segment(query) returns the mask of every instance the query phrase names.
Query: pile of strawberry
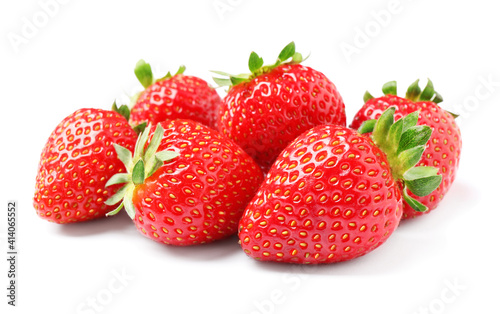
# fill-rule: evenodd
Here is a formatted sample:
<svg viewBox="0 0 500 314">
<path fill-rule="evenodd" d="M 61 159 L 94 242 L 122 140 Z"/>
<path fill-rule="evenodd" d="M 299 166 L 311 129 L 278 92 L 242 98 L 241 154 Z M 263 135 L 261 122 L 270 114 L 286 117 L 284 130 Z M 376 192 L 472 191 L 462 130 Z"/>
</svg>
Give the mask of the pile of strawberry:
<svg viewBox="0 0 500 314">
<path fill-rule="evenodd" d="M 303 58 L 292 42 L 281 51 L 275 63 L 268 65 L 253 51 L 248 62 L 250 73 L 237 75 L 214 72 L 226 78 L 214 78 L 217 84 L 229 87 L 223 100 L 214 89 L 198 77 L 184 75 L 184 67 L 155 81 L 150 65 L 142 60 L 137 63 L 135 74 L 145 89 L 133 97 L 129 105 L 113 106 L 111 110 L 88 108 L 78 110 L 64 119 L 51 134 L 42 152 L 36 181 L 34 207 L 41 218 L 60 224 L 86 221 L 115 214 L 124 209 L 141 233 L 154 241 L 175 245 L 193 245 L 211 242 L 238 233 L 243 252 L 257 260 L 309 264 L 340 262 L 362 256 L 384 243 L 402 220 L 419 216 L 436 208 L 454 181 L 461 153 L 461 136 L 453 115 L 437 106 L 442 100 L 430 81 L 422 91 L 417 81 L 409 87 L 405 98 L 398 97 L 396 83 L 391 81 L 383 86 L 384 96 L 375 98 L 366 92 L 364 104 L 347 128 L 344 102 L 334 84 L 322 73 L 301 64 Z"/>
</svg>

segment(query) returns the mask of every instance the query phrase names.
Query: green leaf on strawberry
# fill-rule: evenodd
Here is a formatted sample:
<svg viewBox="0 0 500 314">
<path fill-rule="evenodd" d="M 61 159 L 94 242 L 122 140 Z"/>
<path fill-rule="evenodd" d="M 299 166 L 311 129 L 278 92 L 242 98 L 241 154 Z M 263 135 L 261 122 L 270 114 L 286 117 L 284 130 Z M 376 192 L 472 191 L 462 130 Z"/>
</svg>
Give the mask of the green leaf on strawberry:
<svg viewBox="0 0 500 314">
<path fill-rule="evenodd" d="M 184 65 L 181 65 L 177 71 L 173 76 L 170 72 L 170 71 L 163 77 L 159 79 L 158 78 L 155 82 L 172 78 L 174 76 L 182 74 L 185 72 L 186 68 Z"/>
<path fill-rule="evenodd" d="M 391 94 L 393 95 L 397 95 L 397 85 L 396 81 L 390 81 L 383 85 L 382 90 L 385 95 Z"/>
<path fill-rule="evenodd" d="M 163 77 L 155 80 L 152 72 L 151 65 L 147 63 L 142 59 L 137 62 L 134 72 L 137 78 L 143 87 L 146 88 L 159 81 L 172 78 L 173 76 L 178 75 L 183 74 L 186 69 L 185 65 L 181 65 L 175 74 L 173 75 L 169 72 Z"/>
<path fill-rule="evenodd" d="M 395 107 L 390 107 L 382 113 L 378 120 L 367 120 L 357 131 L 361 133 L 368 133 L 373 131 L 372 138 L 374 142 L 387 156 L 394 178 L 403 182 L 404 188 L 409 190 L 417 196 L 423 196 L 427 195 L 436 189 L 441 182 L 441 175 L 437 175 L 437 169 L 432 167 L 426 167 L 422 169 L 417 168 L 413 168 L 421 158 L 426 144 L 430 138 L 433 130 L 427 125 L 415 125 L 418 121 L 418 111 L 412 113 L 405 117 L 394 122 Z M 415 200 L 409 203 L 417 211 L 427 210 L 425 206 Z M 395 84 L 390 84 L 387 88 L 394 90 Z M 407 194 L 404 199 L 408 199 L 411 197 Z"/>
<path fill-rule="evenodd" d="M 285 64 L 299 64 L 308 58 L 303 58 L 302 54 L 295 51 L 295 42 L 291 42 L 283 48 L 274 64 L 269 65 L 265 65 L 263 60 L 256 52 L 251 52 L 248 63 L 250 73 L 247 73 L 235 75 L 219 71 L 210 71 L 216 74 L 224 77 L 223 78 L 213 77 L 213 79 L 219 87 L 231 87 L 249 81 L 262 74 L 267 73 L 279 66 Z"/>
<path fill-rule="evenodd" d="M 277 62 L 281 63 L 287 61 L 287 60 L 295 55 L 295 44 L 296 43 L 292 42 L 283 48 L 278 57 L 278 58 Z"/>
<path fill-rule="evenodd" d="M 128 106 L 126 105 L 122 105 L 119 107 L 117 106 L 116 101 L 115 101 L 112 106 L 112 111 L 119 113 L 121 115 L 128 121 L 130 117 L 130 110 Z"/>
<path fill-rule="evenodd" d="M 404 181 L 409 190 L 413 192 L 416 196 L 425 196 L 429 194 L 437 188 L 440 184 L 442 180 L 442 176 L 437 174 L 438 170 L 434 167 L 424 166 L 416 167 L 410 169 L 403 174 Z"/>
<path fill-rule="evenodd" d="M 252 52 L 249 59 L 249 63 L 248 65 L 251 72 L 253 72 L 257 70 L 262 67 L 264 62 L 262 58 L 258 56 L 255 52 Z"/>
<path fill-rule="evenodd" d="M 151 125 L 149 125 L 144 132 L 140 134 L 136 143 L 135 152 L 134 156 L 128 149 L 116 144 L 114 146 L 119 158 L 124 164 L 128 172 L 127 174 L 117 174 L 109 179 L 105 187 L 120 183 L 127 183 L 120 191 L 105 202 L 108 205 L 114 205 L 121 201 L 120 209 L 124 207 L 126 211 L 133 220 L 135 217 L 135 208 L 131 200 L 135 185 L 143 184 L 145 179 L 150 176 L 166 161 L 173 159 L 178 156 L 178 153 L 168 150 L 156 152 L 160 144 L 164 131 L 161 125 L 157 125 L 151 141 L 145 152 L 144 147 L 151 131 Z M 117 214 L 119 210 L 115 210 L 107 214 L 108 216 Z"/>
<path fill-rule="evenodd" d="M 366 91 L 363 97 L 363 101 L 365 102 L 369 101 L 369 100 L 374 98 L 373 94 L 372 96 L 368 91 Z"/>
<path fill-rule="evenodd" d="M 153 82 L 154 81 L 153 76 L 152 70 L 150 64 L 146 62 L 142 59 L 137 62 L 134 72 L 137 78 L 141 84 L 145 88 L 149 87 Z"/>
<path fill-rule="evenodd" d="M 385 84 L 382 89 L 385 96 L 375 98 L 367 91 L 363 97 L 365 104 L 354 117 L 351 127 L 365 133 L 373 132 L 375 125 L 374 118 L 378 118 L 385 109 L 392 107 L 396 108 L 395 115 L 398 120 L 391 126 L 393 135 L 389 136 L 393 142 L 390 146 L 394 147 L 396 142 L 402 141 L 399 150 L 399 161 L 396 172 L 404 174 L 404 219 L 415 217 L 435 208 L 449 188 L 454 179 L 460 156 L 461 144 L 460 131 L 454 120 L 458 116 L 443 109 L 436 104 L 443 100 L 442 96 L 436 92 L 433 83 L 429 79 L 423 90 L 419 86 L 419 79 L 407 89 L 406 98 L 398 97 L 396 83 L 392 81 Z M 407 174 L 403 171 L 415 165 L 437 167 L 436 175 L 430 173 L 425 177 L 409 181 L 411 171 Z M 429 187 L 438 186 L 434 189 L 420 189 L 423 182 Z M 399 131 L 402 137 L 398 141 Z M 397 125 L 402 120 L 402 127 Z M 421 145 L 427 141 L 425 148 Z"/>
</svg>

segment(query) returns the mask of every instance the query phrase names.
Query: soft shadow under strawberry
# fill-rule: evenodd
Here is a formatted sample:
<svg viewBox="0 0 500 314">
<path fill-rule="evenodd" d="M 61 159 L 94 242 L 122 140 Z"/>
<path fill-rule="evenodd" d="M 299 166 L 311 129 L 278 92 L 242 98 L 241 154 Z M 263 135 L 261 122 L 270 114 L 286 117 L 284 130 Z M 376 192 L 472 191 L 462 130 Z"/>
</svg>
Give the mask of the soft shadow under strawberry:
<svg viewBox="0 0 500 314">
<path fill-rule="evenodd" d="M 63 236 L 76 237 L 82 237 L 107 233 L 115 233 L 120 236 L 127 234 L 134 234 L 134 236 L 140 236 L 137 231 L 133 223 L 130 222 L 130 218 L 125 213 L 111 217 L 107 217 L 83 222 L 68 224 L 62 224 L 57 226 L 57 232 Z"/>
<path fill-rule="evenodd" d="M 197 245 L 183 246 L 166 245 L 159 243 L 151 243 L 151 241 L 147 241 L 147 242 L 170 255 L 183 259 L 197 260 L 201 261 L 220 260 L 236 254 L 242 254 L 240 245 L 238 243 L 238 239 L 236 235 L 233 235 L 227 238 L 209 243 Z"/>
<path fill-rule="evenodd" d="M 369 254 L 351 260 L 328 264 L 312 264 L 306 265 L 285 263 L 263 262 L 249 260 L 249 263 L 261 270 L 274 273 L 282 273 L 286 276 L 295 276 L 307 278 L 307 276 L 329 276 L 333 277 L 348 276 L 352 277 L 367 276 L 378 276 L 386 274 L 393 274 L 402 273 L 410 268 L 418 268 L 427 261 L 434 259 L 439 259 L 442 252 L 442 248 L 446 246 L 446 235 L 444 232 L 440 235 L 432 234 L 417 234 L 409 230 L 396 230 L 395 235 L 386 241 L 390 245 L 383 245 Z"/>
</svg>

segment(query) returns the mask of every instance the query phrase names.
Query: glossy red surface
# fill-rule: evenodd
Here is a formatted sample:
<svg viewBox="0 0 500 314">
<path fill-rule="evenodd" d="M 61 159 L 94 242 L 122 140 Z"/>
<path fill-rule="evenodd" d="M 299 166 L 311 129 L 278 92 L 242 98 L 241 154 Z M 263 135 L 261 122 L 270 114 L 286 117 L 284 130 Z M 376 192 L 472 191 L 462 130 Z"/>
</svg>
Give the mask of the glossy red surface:
<svg viewBox="0 0 500 314">
<path fill-rule="evenodd" d="M 83 221 L 104 216 L 108 212 L 115 208 L 104 204 L 108 197 L 114 194 L 120 186 L 105 187 L 106 182 L 115 174 L 121 172 L 126 172 L 124 165 L 117 157 L 113 143 L 123 146 L 133 151 L 137 136 L 124 118 L 115 112 L 98 109 L 80 109 L 64 119 L 51 134 L 42 151 L 36 181 L 34 204 L 37 213 L 41 218 L 58 223 L 65 223 Z"/>
<path fill-rule="evenodd" d="M 158 151 L 169 149 L 178 152 L 179 156 L 167 162 L 142 184 L 136 187 L 133 200 L 136 210 L 135 222 L 138 229 L 149 238 L 162 243 L 177 245 L 190 245 L 211 242 L 236 233 L 239 220 L 246 205 L 252 198 L 263 179 L 262 172 L 258 166 L 241 148 L 214 130 L 188 120 L 176 120 L 160 123 L 165 129 L 164 137 Z"/>
<path fill-rule="evenodd" d="M 317 125 L 324 124 L 335 124 L 345 126 L 346 120 L 344 103 L 334 84 L 320 72 L 299 64 L 285 64 L 275 68 L 268 73 L 263 74 L 246 83 L 242 83 L 231 88 L 224 99 L 219 112 L 219 130 L 238 144 L 260 165 L 267 170 L 282 150 L 295 138 L 303 132 Z"/>
<path fill-rule="evenodd" d="M 352 259 L 368 253 L 383 243 L 392 233 L 399 223 L 402 213 L 402 199 L 401 194 L 392 176 L 384 153 L 377 148 L 370 139 L 344 127 L 336 126 L 318 126 L 298 137 L 279 156 L 257 194 L 247 207 L 240 223 L 239 235 L 242 247 L 248 255 L 259 260 L 295 263 L 330 263 Z"/>
<path fill-rule="evenodd" d="M 216 116 L 222 100 L 215 90 L 208 85 L 205 81 L 198 77 L 181 75 L 176 75 L 169 79 L 160 80 L 150 86 L 144 91 L 140 95 L 131 111 L 130 120 L 130 125 L 137 125 L 143 122 L 148 121 L 154 124 L 171 119 L 190 119 L 201 123 L 214 129 L 218 128 Z"/>
</svg>

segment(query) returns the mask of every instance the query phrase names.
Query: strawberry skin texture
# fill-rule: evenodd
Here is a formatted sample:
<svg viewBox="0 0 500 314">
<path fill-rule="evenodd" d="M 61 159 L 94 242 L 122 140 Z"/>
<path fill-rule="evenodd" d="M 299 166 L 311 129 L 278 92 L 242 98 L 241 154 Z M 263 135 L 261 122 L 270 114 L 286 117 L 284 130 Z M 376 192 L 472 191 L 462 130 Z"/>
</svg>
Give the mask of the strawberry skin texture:
<svg viewBox="0 0 500 314">
<path fill-rule="evenodd" d="M 250 256 L 258 260 L 305 264 L 330 263 L 348 260 L 364 255 L 381 245 L 391 234 L 398 225 L 402 214 L 402 196 L 393 178 L 385 155 L 370 139 L 344 127 L 329 125 L 316 127 L 299 136 L 282 152 L 269 172 L 259 191 L 247 207 L 240 222 L 239 236 L 243 250 Z"/>
<path fill-rule="evenodd" d="M 207 84 L 207 82 L 197 77 L 178 74 L 169 79 L 160 80 L 148 87 L 140 95 L 132 109 L 130 115 L 130 125 L 138 125 L 143 122 L 149 122 L 154 124 L 171 119 L 190 119 L 201 123 L 214 129 L 217 129 L 216 117 L 220 104 L 222 100 L 215 90 Z"/>
<path fill-rule="evenodd" d="M 377 119 L 382 113 L 386 109 L 392 106 L 396 106 L 395 121 L 415 111 L 420 110 L 418 125 L 429 125 L 433 130 L 432 134 L 421 159 L 418 164 L 420 166 L 432 166 L 438 168 L 438 174 L 442 175 L 442 182 L 436 190 L 427 196 L 419 197 L 410 192 L 409 194 L 416 199 L 429 208 L 429 210 L 424 212 L 418 212 L 414 210 L 403 200 L 403 219 L 413 218 L 427 213 L 436 208 L 447 192 L 454 181 L 459 164 L 461 150 L 462 144 L 460 131 L 452 115 L 444 110 L 433 102 L 429 101 L 414 102 L 410 100 L 393 95 L 387 95 L 382 97 L 370 99 L 356 114 L 350 127 L 355 129 L 359 128 L 364 121 L 371 119 Z"/>
<path fill-rule="evenodd" d="M 80 109 L 67 117 L 59 124 L 51 134 L 42 151 L 36 181 L 34 200 L 34 207 L 41 218 L 60 224 L 86 221 L 101 217 L 114 208 L 104 204 L 108 197 L 116 192 L 119 187 L 105 187 L 107 180 L 116 173 L 125 172 L 123 164 L 117 157 L 113 142 L 133 150 L 137 136 L 126 120 L 120 115 L 112 111 L 96 109 Z"/>
<path fill-rule="evenodd" d="M 135 222 L 138 229 L 148 237 L 158 242 L 180 246 L 206 243 L 227 237 L 237 232 L 238 223 L 244 209 L 255 193 L 263 179 L 263 174 L 259 167 L 240 147 L 214 130 L 189 120 L 173 120 L 160 123 L 165 131 L 159 150 L 169 149 L 178 152 L 179 156 L 167 162 L 143 183 L 135 188 L 133 202 L 136 209 Z"/>
<path fill-rule="evenodd" d="M 268 170 L 278 155 L 292 140 L 305 131 L 317 125 L 324 124 L 333 124 L 345 126 L 346 122 L 345 107 L 342 99 L 334 84 L 321 73 L 311 68 L 298 64 L 284 64 L 273 69 L 269 72 L 258 76 L 249 82 L 242 83 L 231 87 L 223 101 L 219 113 L 219 128 L 220 132 L 232 139 L 244 149 L 264 170 Z"/>
</svg>

